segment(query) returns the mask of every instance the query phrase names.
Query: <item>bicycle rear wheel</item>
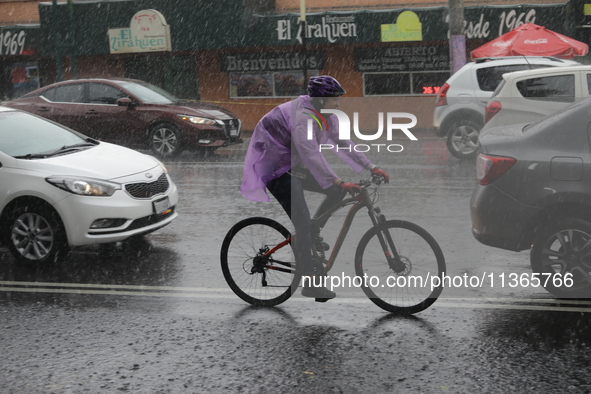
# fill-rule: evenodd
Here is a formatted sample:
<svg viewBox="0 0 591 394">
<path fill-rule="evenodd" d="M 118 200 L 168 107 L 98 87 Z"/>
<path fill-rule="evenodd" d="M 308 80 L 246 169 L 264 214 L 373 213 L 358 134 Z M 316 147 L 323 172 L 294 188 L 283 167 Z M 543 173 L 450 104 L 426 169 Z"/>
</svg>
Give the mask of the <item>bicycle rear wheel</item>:
<svg viewBox="0 0 591 394">
<path fill-rule="evenodd" d="M 268 306 L 277 305 L 287 300 L 292 294 L 292 287 L 295 291 L 299 281 L 295 271 L 295 265 L 291 245 L 287 240 L 292 235 L 285 227 L 271 219 L 260 217 L 252 217 L 239 222 L 230 229 L 223 242 L 221 252 L 221 265 L 224 276 L 228 284 L 235 294 L 245 301 L 253 305 Z M 282 243 L 285 244 L 273 252 L 273 249 Z"/>
<path fill-rule="evenodd" d="M 441 280 L 446 269 L 443 253 L 435 240 L 427 231 L 412 223 L 399 220 L 392 220 L 381 223 L 377 228 L 370 229 L 362 238 L 356 250 L 355 263 L 356 274 L 363 279 L 362 289 L 371 301 L 381 308 L 395 314 L 411 314 L 419 312 L 427 308 L 434 303 L 442 291 Z M 389 245 L 390 254 L 395 255 L 392 251 L 393 246 L 401 260 L 397 263 L 393 263 L 391 268 L 377 235 L 379 230 Z M 431 279 L 436 276 L 440 278 L 439 282 Z"/>
</svg>

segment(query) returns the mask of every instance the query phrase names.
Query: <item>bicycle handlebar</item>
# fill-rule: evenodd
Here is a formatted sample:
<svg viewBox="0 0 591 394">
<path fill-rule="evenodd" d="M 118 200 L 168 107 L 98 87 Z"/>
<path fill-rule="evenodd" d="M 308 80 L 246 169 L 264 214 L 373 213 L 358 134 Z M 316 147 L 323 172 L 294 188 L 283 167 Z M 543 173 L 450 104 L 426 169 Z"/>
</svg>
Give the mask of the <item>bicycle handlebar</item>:
<svg viewBox="0 0 591 394">
<path fill-rule="evenodd" d="M 381 176 L 374 174 L 372 174 L 370 178 L 370 179 L 365 180 L 361 180 L 357 183 L 356 184 L 362 188 L 366 188 L 372 185 L 372 184 L 375 185 L 379 186 L 383 182 L 383 178 Z"/>
</svg>

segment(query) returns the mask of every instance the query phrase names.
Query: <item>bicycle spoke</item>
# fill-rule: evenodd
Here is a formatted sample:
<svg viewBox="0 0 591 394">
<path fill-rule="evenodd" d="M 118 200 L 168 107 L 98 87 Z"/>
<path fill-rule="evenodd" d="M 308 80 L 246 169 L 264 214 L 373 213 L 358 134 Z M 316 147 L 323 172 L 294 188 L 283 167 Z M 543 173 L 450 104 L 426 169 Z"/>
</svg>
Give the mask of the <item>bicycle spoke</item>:
<svg viewBox="0 0 591 394">
<path fill-rule="evenodd" d="M 368 287 L 362 287 L 367 296 L 377 305 L 386 310 L 396 313 L 416 313 L 426 308 L 432 304 L 441 292 L 441 288 L 432 286 L 431 277 L 440 276 L 445 269 L 443 254 L 433 238 L 426 231 L 411 223 L 400 221 L 391 221 L 380 225 L 386 240 L 389 236 L 396 249 L 388 252 L 395 255 L 393 266 L 394 270 L 389 264 L 383 247 L 375 230 L 370 230 L 362 239 L 359 245 L 356 256 L 356 271 L 359 276 L 366 276 Z"/>
<path fill-rule="evenodd" d="M 227 282 L 235 293 L 245 301 L 255 305 L 276 305 L 289 298 L 295 281 L 295 267 L 291 250 L 291 246 L 287 244 L 272 253 L 268 253 L 287 239 L 291 234 L 281 225 L 269 219 L 261 218 L 251 218 L 243 221 L 234 226 L 227 235 L 222 248 L 222 269 Z"/>
</svg>

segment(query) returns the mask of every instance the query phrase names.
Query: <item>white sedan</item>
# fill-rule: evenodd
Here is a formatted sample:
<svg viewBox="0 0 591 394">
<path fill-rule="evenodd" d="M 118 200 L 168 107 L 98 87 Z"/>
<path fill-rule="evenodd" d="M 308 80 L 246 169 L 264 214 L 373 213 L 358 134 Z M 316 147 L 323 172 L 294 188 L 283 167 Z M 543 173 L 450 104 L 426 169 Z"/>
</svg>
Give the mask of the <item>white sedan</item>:
<svg viewBox="0 0 591 394">
<path fill-rule="evenodd" d="M 17 261 L 42 263 L 56 260 L 63 256 L 74 246 L 122 241 L 132 236 L 150 233 L 172 222 L 177 216 L 178 193 L 163 164 L 153 157 L 116 145 L 97 141 L 55 123 L 21 111 L 0 107 L 0 243 L 7 246 Z"/>
</svg>

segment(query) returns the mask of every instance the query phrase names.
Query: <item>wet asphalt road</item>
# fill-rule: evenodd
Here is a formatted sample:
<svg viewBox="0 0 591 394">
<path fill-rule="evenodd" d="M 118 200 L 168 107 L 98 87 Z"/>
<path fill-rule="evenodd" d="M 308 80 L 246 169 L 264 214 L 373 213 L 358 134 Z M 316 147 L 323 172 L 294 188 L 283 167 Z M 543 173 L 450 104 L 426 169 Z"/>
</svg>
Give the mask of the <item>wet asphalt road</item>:
<svg viewBox="0 0 591 394">
<path fill-rule="evenodd" d="M 179 218 L 175 223 L 138 241 L 107 248 L 89 247 L 76 250 L 65 261 L 54 267 L 17 267 L 5 249 L 0 250 L 0 392 L 5 393 L 199 393 L 203 392 L 434 393 L 511 393 L 591 393 L 591 379 L 588 374 L 590 334 L 589 301 L 556 301 L 542 289 L 491 285 L 445 289 L 440 299 L 430 309 L 408 318 L 393 317 L 370 302 L 359 289 L 337 289 L 338 298 L 323 305 L 296 295 L 279 307 L 264 309 L 249 307 L 229 290 L 219 270 L 219 248 L 226 231 L 237 221 L 248 216 L 268 216 L 289 224 L 277 203 L 253 203 L 239 196 L 243 150 L 227 150 L 207 161 L 189 153 L 167 166 L 180 191 Z M 404 153 L 372 155 L 372 159 L 390 174 L 393 182 L 381 189 L 380 206 L 388 218 L 403 218 L 425 227 L 437 240 L 445 253 L 449 275 L 485 277 L 529 272 L 528 254 L 503 251 L 481 245 L 470 235 L 469 200 L 474 181 L 474 165 L 449 157 L 443 140 L 425 138 L 416 143 L 404 142 Z M 351 254 L 369 223 L 360 213 L 335 269 L 352 274 Z M 336 161 L 331 162 L 344 179 L 359 179 Z M 326 227 L 328 242 L 338 223 Z"/>
</svg>

